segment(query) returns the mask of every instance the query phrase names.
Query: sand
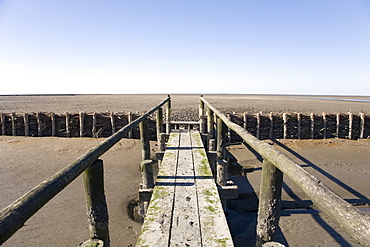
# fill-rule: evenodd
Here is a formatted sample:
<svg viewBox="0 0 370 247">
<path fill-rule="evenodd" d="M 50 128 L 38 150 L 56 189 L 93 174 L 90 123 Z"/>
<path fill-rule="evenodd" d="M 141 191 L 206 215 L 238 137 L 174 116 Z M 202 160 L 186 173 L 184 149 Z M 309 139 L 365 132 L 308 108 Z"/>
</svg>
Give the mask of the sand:
<svg viewBox="0 0 370 247">
<path fill-rule="evenodd" d="M 18 137 L 0 136 L 0 208 L 4 207 L 99 143 L 103 139 L 83 138 Z M 370 140 L 355 141 L 329 139 L 331 140 L 281 140 L 271 144 L 289 155 L 345 199 L 361 206 L 362 210 L 368 212 L 370 193 L 369 167 L 370 153 Z M 89 237 L 82 179 L 79 177 L 38 212 L 10 239 L 2 246 L 76 246 Z M 111 246 L 134 246 L 141 228 L 140 224 L 129 218 L 127 208 L 131 200 L 135 200 L 141 178 L 139 168 L 141 153 L 139 141 L 124 139 L 103 156 L 105 167 L 105 188 L 110 219 Z M 309 208 L 308 198 L 286 177 L 284 178 L 283 207 L 278 240 L 288 246 L 358 246 L 338 225 L 319 212 Z M 79 95 L 75 96 L 0 96 L 0 112 L 35 112 L 39 111 L 54 112 L 126 111 L 137 112 L 146 111 L 165 98 L 165 95 Z M 237 159 L 230 174 L 231 179 L 241 184 L 241 195 L 239 200 L 230 201 L 227 216 L 236 246 L 251 246 L 254 242 L 255 214 L 256 201 L 259 188 L 260 162 L 243 144 L 235 143 L 228 147 Z M 362 111 L 368 114 L 370 103 L 293 98 L 292 96 L 234 95 L 207 95 L 206 98 L 216 107 L 225 112 L 286 112 L 352 112 L 357 113 Z M 199 95 L 172 95 L 174 116 L 179 119 L 195 120 L 198 109 Z M 155 149 L 155 142 L 150 145 Z"/>
</svg>

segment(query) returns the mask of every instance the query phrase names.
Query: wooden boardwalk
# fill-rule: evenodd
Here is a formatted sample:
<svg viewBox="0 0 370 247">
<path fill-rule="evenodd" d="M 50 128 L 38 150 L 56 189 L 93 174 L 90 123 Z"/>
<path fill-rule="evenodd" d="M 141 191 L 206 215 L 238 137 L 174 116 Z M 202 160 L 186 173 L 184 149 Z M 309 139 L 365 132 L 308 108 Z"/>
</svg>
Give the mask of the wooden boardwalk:
<svg viewBox="0 0 370 247">
<path fill-rule="evenodd" d="M 218 192 L 201 138 L 199 131 L 185 130 L 181 130 L 176 132 L 171 132 L 167 145 L 150 202 L 146 217 L 136 246 L 233 246 L 231 235 L 226 220 Z"/>
</svg>

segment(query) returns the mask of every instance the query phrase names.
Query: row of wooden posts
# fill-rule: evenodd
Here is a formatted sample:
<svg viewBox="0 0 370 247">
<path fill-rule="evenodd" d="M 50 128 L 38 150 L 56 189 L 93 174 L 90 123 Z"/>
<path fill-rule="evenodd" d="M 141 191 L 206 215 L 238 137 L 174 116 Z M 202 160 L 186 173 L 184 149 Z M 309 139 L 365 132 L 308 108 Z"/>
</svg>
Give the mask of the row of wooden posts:
<svg viewBox="0 0 370 247">
<path fill-rule="evenodd" d="M 142 159 L 147 161 L 150 157 L 150 149 L 148 125 L 148 119 L 152 114 L 156 112 L 157 120 L 157 128 L 160 138 L 162 138 L 162 148 L 164 144 L 163 139 L 165 135 L 163 132 L 163 119 L 162 106 L 167 105 L 166 110 L 166 117 L 170 119 L 171 98 L 168 96 L 165 100 L 144 114 L 122 128 L 96 146 L 52 176 L 41 183 L 5 208 L 0 211 L 0 245 L 8 239 L 18 230 L 23 226 L 27 220 L 82 173 L 84 182 L 89 229 L 90 229 L 90 239 L 83 242 L 79 246 L 110 246 L 110 242 L 108 226 L 109 216 L 104 192 L 103 169 L 103 161 L 98 158 L 107 151 L 123 138 L 131 131 L 139 126 L 142 145 Z M 170 123 L 166 122 L 166 132 L 169 132 Z"/>
<path fill-rule="evenodd" d="M 370 138 L 370 117 L 362 113 L 357 114 L 349 113 L 337 113 L 309 114 L 295 113 L 243 114 L 234 113 L 232 114 L 227 114 L 230 120 L 242 126 L 259 139 L 319 139 L 334 138 L 363 139 Z M 13 113 L 0 113 L 1 135 L 26 136 L 37 136 L 80 137 L 108 137 L 124 126 L 138 118 L 143 114 L 137 113 L 125 113 L 121 112 L 117 113 L 86 113 L 82 112 L 78 113 L 66 113 L 62 114 L 38 112 L 39 113 L 25 113 L 21 114 Z M 155 140 L 156 134 L 156 126 L 154 117 L 148 118 L 149 124 L 150 138 Z M 174 128 L 185 125 L 190 126 L 198 124 L 196 122 L 190 122 L 170 121 Z M 139 138 L 139 131 L 135 129 L 127 134 L 127 138 Z"/>
<path fill-rule="evenodd" d="M 205 132 L 206 125 L 208 133 L 212 132 L 215 117 L 218 119 L 216 121 L 217 131 L 221 135 L 217 139 L 217 151 L 219 159 L 223 158 L 222 152 L 223 152 L 227 135 L 226 129 L 233 132 L 243 140 L 246 144 L 262 156 L 263 161 L 257 225 L 256 234 L 256 245 L 261 246 L 266 243 L 275 241 L 279 222 L 281 205 L 281 198 L 283 174 L 287 176 L 307 195 L 308 195 L 317 208 L 336 222 L 355 239 L 364 246 L 370 246 L 370 216 L 348 203 L 320 181 L 305 170 L 297 163 L 284 154 L 277 150 L 272 146 L 250 134 L 246 129 L 230 120 L 230 119 L 215 108 L 205 99 L 201 97 L 199 109 L 201 126 L 201 131 Z M 207 111 L 205 114 L 205 106 L 207 106 Z"/>
</svg>

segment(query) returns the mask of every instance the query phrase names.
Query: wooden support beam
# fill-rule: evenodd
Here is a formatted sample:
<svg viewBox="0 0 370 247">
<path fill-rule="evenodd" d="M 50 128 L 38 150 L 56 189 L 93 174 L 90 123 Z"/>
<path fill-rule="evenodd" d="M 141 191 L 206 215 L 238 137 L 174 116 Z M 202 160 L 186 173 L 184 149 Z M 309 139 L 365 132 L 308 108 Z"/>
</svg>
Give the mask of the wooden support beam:
<svg viewBox="0 0 370 247">
<path fill-rule="evenodd" d="M 311 113 L 310 116 L 311 123 L 310 134 L 310 138 L 313 139 L 314 139 L 314 134 L 315 118 L 314 113 Z"/>
<path fill-rule="evenodd" d="M 217 121 L 217 140 L 216 138 L 217 144 L 217 152 L 219 159 L 223 159 L 225 156 L 226 147 L 225 149 L 226 143 L 226 134 L 227 128 L 222 120 L 223 119 L 218 118 Z"/>
<path fill-rule="evenodd" d="M 213 111 L 209 108 L 207 108 L 207 129 L 208 135 L 209 140 L 214 138 L 214 115 Z"/>
<path fill-rule="evenodd" d="M 282 184 L 283 178 L 283 173 L 271 163 L 265 160 L 263 162 L 262 172 L 259 201 L 259 205 L 257 225 L 257 229 L 256 246 L 262 246 L 265 242 L 275 241 L 277 232 L 280 215 L 281 203 Z"/>
<path fill-rule="evenodd" d="M 41 121 L 40 112 L 37 112 L 36 115 L 37 119 L 38 131 L 38 137 L 42 137 L 42 125 Z"/>
<path fill-rule="evenodd" d="M 167 119 L 166 124 L 166 134 L 169 134 L 171 130 L 171 100 L 169 100 L 166 105 L 166 121 Z"/>
<path fill-rule="evenodd" d="M 204 101 L 203 103 L 200 99 L 199 108 L 199 116 L 200 126 L 200 130 L 201 134 L 206 134 L 207 130 L 206 127 L 205 110 L 204 105 Z"/>
<path fill-rule="evenodd" d="M 68 139 L 71 135 L 70 128 L 70 114 L 67 112 L 65 112 L 66 129 L 66 136 Z"/>
<path fill-rule="evenodd" d="M 360 139 L 363 139 L 364 138 L 365 124 L 365 115 L 362 111 L 360 114 Z"/>
<path fill-rule="evenodd" d="M 23 116 L 24 120 L 24 126 L 25 136 L 29 136 L 29 120 L 27 112 L 26 114 L 25 112 Z"/>
<path fill-rule="evenodd" d="M 247 121 L 247 114 L 245 111 L 243 114 L 243 128 L 246 129 L 247 129 L 248 126 Z"/>
<path fill-rule="evenodd" d="M 129 124 L 133 121 L 133 117 L 131 112 L 128 112 L 128 124 Z M 128 132 L 128 138 L 132 138 L 132 130 Z"/>
<path fill-rule="evenodd" d="M 52 129 L 52 137 L 55 137 L 56 135 L 56 125 L 55 114 L 56 113 L 52 112 L 50 114 Z"/>
<path fill-rule="evenodd" d="M 12 129 L 12 136 L 16 136 L 16 125 L 15 123 L 16 117 L 14 112 L 12 112 L 11 115 Z"/>
<path fill-rule="evenodd" d="M 87 212 L 89 225 L 90 235 L 90 239 L 99 239 L 103 241 L 105 246 L 110 246 L 109 232 L 108 225 L 109 221 L 108 212 L 104 190 L 104 181 L 103 160 L 98 159 L 88 168 L 84 171 L 83 176 L 84 185 L 85 191 Z"/>
<path fill-rule="evenodd" d="M 349 117 L 348 115 L 349 120 L 348 135 L 348 139 L 352 139 L 353 135 L 353 113 L 349 112 Z"/>
<path fill-rule="evenodd" d="M 269 135 L 269 139 L 273 139 L 273 130 L 274 126 L 273 128 L 274 124 L 273 114 L 271 111 L 269 115 L 270 122 Z"/>
<path fill-rule="evenodd" d="M 95 138 L 98 138 L 97 131 L 97 127 L 96 129 L 97 125 L 97 114 L 95 111 L 93 114 L 92 132 L 92 136 Z"/>
<path fill-rule="evenodd" d="M 149 189 L 154 187 L 153 167 L 153 161 L 151 160 L 142 160 L 140 165 L 140 169 L 142 174 L 142 183 L 143 189 Z"/>
<path fill-rule="evenodd" d="M 161 135 L 163 132 L 163 112 L 162 108 L 158 108 L 158 110 L 156 112 L 156 128 L 157 140 L 159 147 L 161 144 Z M 163 151 L 165 150 L 160 150 Z"/>
<path fill-rule="evenodd" d="M 283 139 L 287 139 L 288 132 L 287 125 L 287 118 L 288 120 L 287 115 L 287 113 L 283 113 Z"/>
<path fill-rule="evenodd" d="M 83 137 L 84 135 L 84 128 L 85 124 L 84 126 L 85 113 L 84 112 L 80 112 L 79 115 L 79 129 L 80 137 Z"/>
<path fill-rule="evenodd" d="M 142 147 L 142 160 L 146 160 L 150 159 L 150 148 L 149 135 L 148 124 L 148 120 L 146 117 L 139 125 L 140 132 L 140 136 Z"/>
<path fill-rule="evenodd" d="M 336 116 L 336 138 L 340 138 L 340 127 L 341 117 L 340 113 L 337 113 Z"/>
<path fill-rule="evenodd" d="M 112 112 L 110 113 L 111 127 L 112 133 L 113 135 L 116 131 L 115 122 L 115 116 L 114 112 Z"/>
<path fill-rule="evenodd" d="M 298 134 L 297 132 L 298 137 L 296 138 L 301 139 L 301 131 L 302 133 L 301 128 L 301 113 L 298 113 L 297 116 L 297 130 Z"/>
</svg>

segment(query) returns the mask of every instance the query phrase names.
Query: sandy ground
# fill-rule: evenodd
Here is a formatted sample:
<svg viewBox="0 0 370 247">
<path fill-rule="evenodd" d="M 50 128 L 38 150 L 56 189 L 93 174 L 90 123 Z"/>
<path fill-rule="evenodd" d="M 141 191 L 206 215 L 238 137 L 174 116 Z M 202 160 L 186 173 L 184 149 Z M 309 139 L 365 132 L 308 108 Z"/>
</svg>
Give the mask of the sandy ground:
<svg viewBox="0 0 370 247">
<path fill-rule="evenodd" d="M 345 199 L 361 206 L 362 210 L 369 212 L 370 184 L 370 140 L 353 141 L 329 139 L 331 140 L 280 140 L 271 144 L 289 155 Z M 0 136 L 0 208 L 4 207 L 99 143 L 103 139 L 81 138 L 50 138 L 16 137 Z M 89 237 L 82 179 L 79 177 L 38 212 L 10 239 L 2 246 L 75 246 Z M 142 225 L 128 218 L 127 207 L 130 201 L 136 199 L 141 178 L 139 168 L 141 153 L 139 141 L 124 139 L 103 156 L 105 167 L 105 188 L 110 218 L 110 230 L 112 246 L 134 246 Z M 358 246 L 338 225 L 319 212 L 308 207 L 310 203 L 301 190 L 284 177 L 283 209 L 278 240 L 288 246 Z M 165 98 L 165 95 L 84 95 L 80 96 L 0 96 L 0 112 L 23 112 L 52 111 L 56 112 L 97 111 L 146 111 Z M 237 160 L 230 178 L 239 183 L 241 192 L 239 200 L 229 202 L 228 219 L 236 246 L 252 246 L 254 242 L 254 234 L 256 215 L 255 210 L 260 178 L 260 161 L 243 145 L 237 143 L 228 147 Z M 207 95 L 206 98 L 215 106 L 225 111 L 276 112 L 360 112 L 369 113 L 370 103 L 293 98 L 292 96 L 232 95 Z M 173 95 L 173 108 L 179 118 L 196 116 L 199 99 L 199 95 Z"/>
</svg>

